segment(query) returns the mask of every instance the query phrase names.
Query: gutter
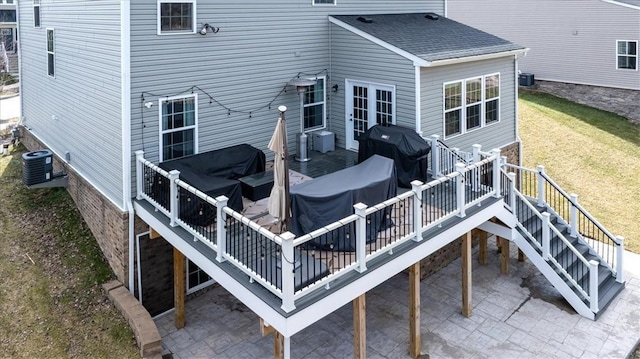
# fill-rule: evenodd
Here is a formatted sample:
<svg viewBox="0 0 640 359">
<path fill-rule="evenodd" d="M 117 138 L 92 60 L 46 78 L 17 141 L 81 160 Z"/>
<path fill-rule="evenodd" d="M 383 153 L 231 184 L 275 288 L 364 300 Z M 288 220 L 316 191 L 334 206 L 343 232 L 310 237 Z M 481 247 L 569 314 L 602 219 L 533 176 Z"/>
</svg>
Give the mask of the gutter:
<svg viewBox="0 0 640 359">
<path fill-rule="evenodd" d="M 523 48 L 525 49 L 520 49 L 500 52 L 487 54 L 464 57 L 448 59 L 432 61 L 428 62 L 427 67 L 433 67 L 442 66 L 472 62 L 485 60 L 498 58 L 510 56 L 514 56 L 525 55 L 531 49 L 527 48 Z"/>
<path fill-rule="evenodd" d="M 120 79 L 121 83 L 121 116 L 122 120 L 121 127 L 122 148 L 123 198 L 123 206 L 128 213 L 128 287 L 131 294 L 134 294 L 134 290 L 135 286 L 134 281 L 135 278 L 133 269 L 135 266 L 134 252 L 135 236 L 135 213 L 132 201 L 131 188 L 132 172 L 131 168 L 132 164 L 131 156 L 131 86 L 130 43 L 130 0 L 120 0 L 120 23 L 121 61 L 120 65 L 121 75 Z"/>
</svg>

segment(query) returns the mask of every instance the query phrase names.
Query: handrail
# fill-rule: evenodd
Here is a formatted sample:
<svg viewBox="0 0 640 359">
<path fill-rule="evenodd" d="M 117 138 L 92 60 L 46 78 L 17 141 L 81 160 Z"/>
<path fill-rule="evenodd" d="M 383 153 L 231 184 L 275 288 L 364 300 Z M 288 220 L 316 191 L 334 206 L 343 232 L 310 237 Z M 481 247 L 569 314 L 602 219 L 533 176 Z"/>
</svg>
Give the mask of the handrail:
<svg viewBox="0 0 640 359">
<path fill-rule="evenodd" d="M 467 159 L 463 158 L 460 154 L 454 151 L 445 143 L 439 139 L 436 141 L 445 148 L 450 153 L 454 155 L 462 162 L 466 164 L 467 164 Z"/>
<path fill-rule="evenodd" d="M 617 238 L 606 229 L 583 207 L 578 203 L 573 200 L 570 195 L 565 192 L 559 185 L 546 175 L 546 173 L 542 172 L 541 175 L 548 183 L 574 206 L 581 212 L 600 230 L 611 240 L 618 245 L 620 244 Z"/>
</svg>

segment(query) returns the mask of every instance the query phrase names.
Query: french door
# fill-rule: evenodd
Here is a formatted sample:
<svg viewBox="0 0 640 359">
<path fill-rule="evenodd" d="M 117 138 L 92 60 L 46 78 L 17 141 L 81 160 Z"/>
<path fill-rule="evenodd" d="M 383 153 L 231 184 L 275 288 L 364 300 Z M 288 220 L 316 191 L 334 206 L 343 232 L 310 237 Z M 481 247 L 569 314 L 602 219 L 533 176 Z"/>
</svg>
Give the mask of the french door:
<svg viewBox="0 0 640 359">
<path fill-rule="evenodd" d="M 346 118 L 346 140 L 347 148 L 357 150 L 358 148 L 358 137 L 371 127 L 377 124 L 396 124 L 395 107 L 395 86 L 346 80 L 345 102 Z"/>
</svg>

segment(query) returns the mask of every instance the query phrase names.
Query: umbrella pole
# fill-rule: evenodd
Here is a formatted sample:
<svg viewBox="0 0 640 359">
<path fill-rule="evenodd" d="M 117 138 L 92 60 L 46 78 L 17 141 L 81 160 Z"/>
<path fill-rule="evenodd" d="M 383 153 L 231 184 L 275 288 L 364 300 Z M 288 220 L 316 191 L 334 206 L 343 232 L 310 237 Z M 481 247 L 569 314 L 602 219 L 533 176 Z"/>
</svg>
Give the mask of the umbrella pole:
<svg viewBox="0 0 640 359">
<path fill-rule="evenodd" d="M 284 176 L 285 198 L 284 197 L 285 205 L 285 212 L 284 221 L 281 223 L 282 227 L 282 232 L 288 231 L 290 228 L 290 185 L 289 180 L 288 157 L 288 145 L 287 136 L 285 115 L 285 111 L 280 111 L 282 131 L 283 135 Z"/>
</svg>

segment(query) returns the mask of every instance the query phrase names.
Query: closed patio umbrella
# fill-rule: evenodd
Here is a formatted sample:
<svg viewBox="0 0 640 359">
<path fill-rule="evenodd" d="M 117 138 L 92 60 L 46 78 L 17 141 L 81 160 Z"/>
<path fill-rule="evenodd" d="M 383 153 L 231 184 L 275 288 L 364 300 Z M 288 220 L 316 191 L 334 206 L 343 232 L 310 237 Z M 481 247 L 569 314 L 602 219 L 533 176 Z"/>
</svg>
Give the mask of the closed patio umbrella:
<svg viewBox="0 0 640 359">
<path fill-rule="evenodd" d="M 277 109 L 281 112 L 273 135 L 267 147 L 275 153 L 274 162 L 274 184 L 269 199 L 268 208 L 269 214 L 278 219 L 283 232 L 289 229 L 290 212 L 289 199 L 289 178 L 287 158 L 288 154 L 286 132 L 286 123 L 285 116 L 286 106 L 281 106 Z"/>
</svg>

